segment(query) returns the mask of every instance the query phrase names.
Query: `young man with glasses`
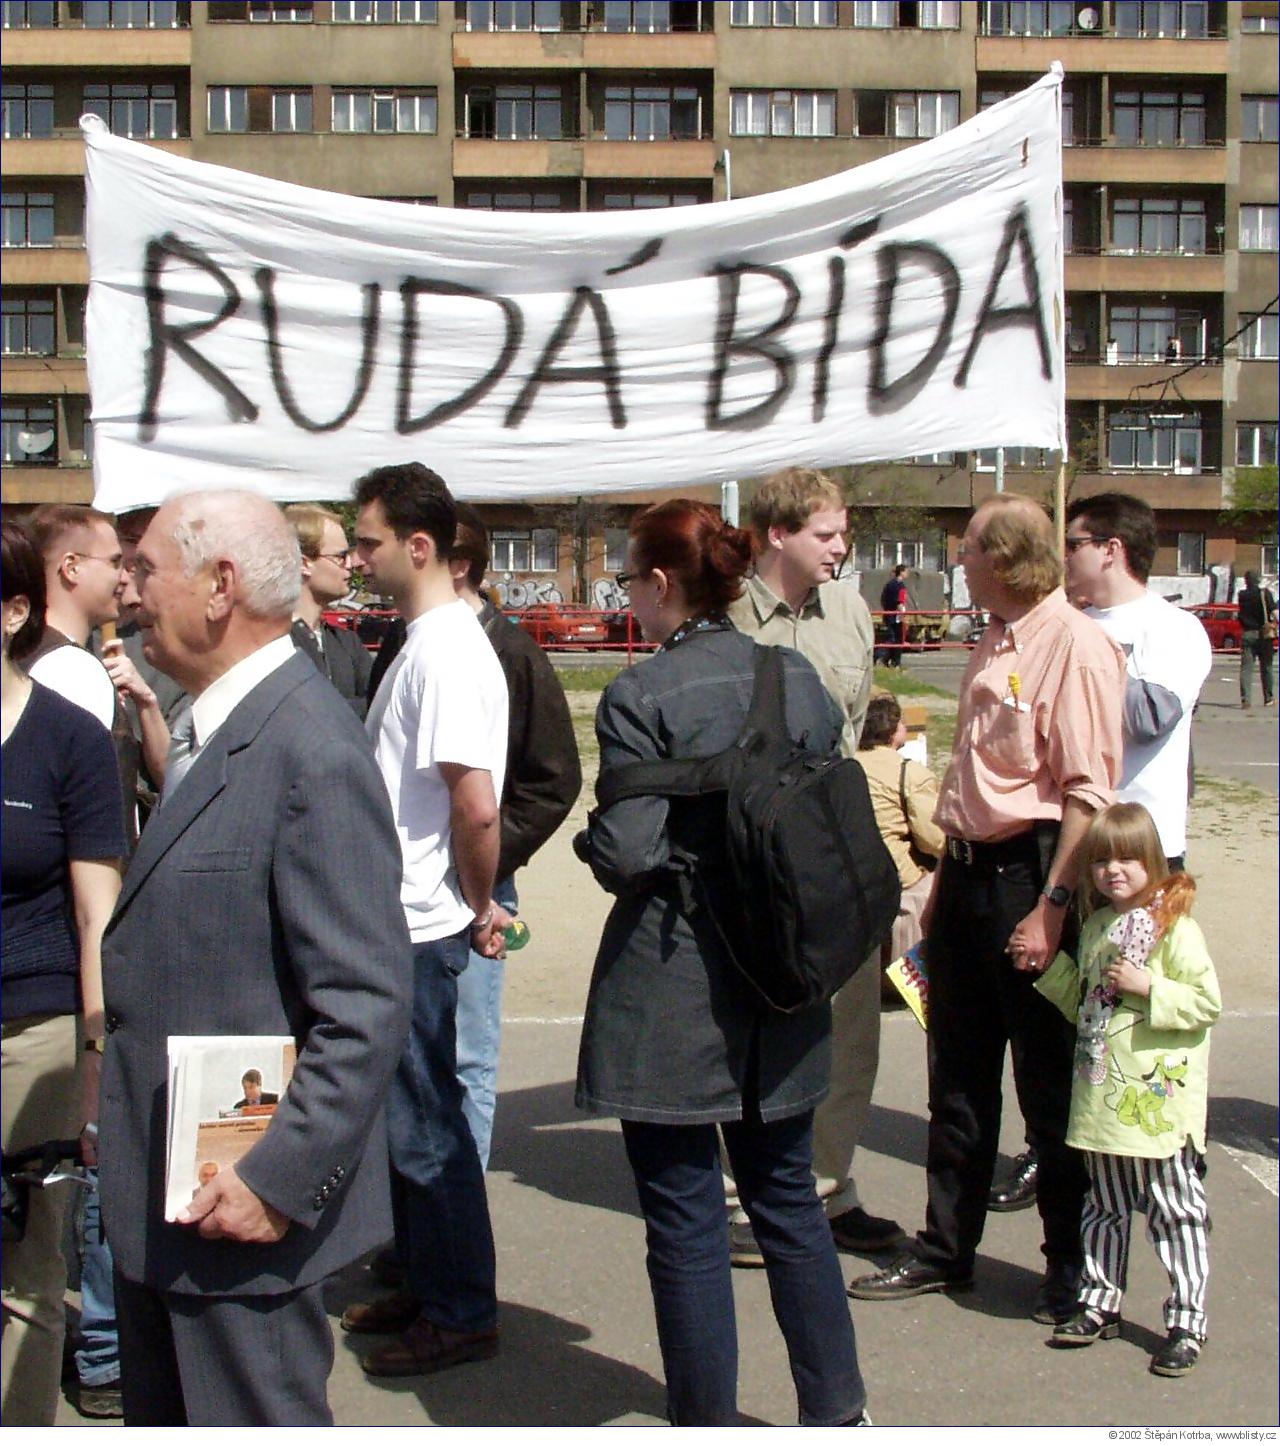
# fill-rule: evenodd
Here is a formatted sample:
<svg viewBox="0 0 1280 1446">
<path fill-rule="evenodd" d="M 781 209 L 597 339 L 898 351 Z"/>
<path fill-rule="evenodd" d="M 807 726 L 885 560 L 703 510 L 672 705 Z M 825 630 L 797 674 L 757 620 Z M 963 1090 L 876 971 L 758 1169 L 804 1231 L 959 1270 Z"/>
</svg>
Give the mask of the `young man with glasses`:
<svg viewBox="0 0 1280 1446">
<path fill-rule="evenodd" d="M 307 654 L 362 720 L 367 715 L 366 697 L 373 660 L 353 630 L 336 627 L 323 619 L 324 609 L 346 597 L 350 593 L 355 554 L 348 544 L 341 518 L 331 510 L 313 504 L 296 504 L 283 509 L 297 536 L 302 557 L 302 587 L 294 613 L 292 637 L 299 650 Z"/>
</svg>

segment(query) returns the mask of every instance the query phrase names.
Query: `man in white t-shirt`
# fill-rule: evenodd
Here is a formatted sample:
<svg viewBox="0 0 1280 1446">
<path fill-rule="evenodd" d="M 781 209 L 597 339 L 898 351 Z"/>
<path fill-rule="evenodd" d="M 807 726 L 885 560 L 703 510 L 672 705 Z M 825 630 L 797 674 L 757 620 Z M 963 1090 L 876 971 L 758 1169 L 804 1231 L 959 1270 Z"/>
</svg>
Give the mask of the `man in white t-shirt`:
<svg viewBox="0 0 1280 1446">
<path fill-rule="evenodd" d="M 394 1296 L 349 1307 L 341 1322 L 348 1331 L 399 1336 L 362 1359 L 366 1372 L 379 1376 L 415 1376 L 495 1355 L 498 1344 L 494 1248 L 482 1167 L 465 1115 L 456 1064 L 457 977 L 467 966 L 469 952 L 498 956 L 510 916 L 491 898 L 499 854 L 499 810 L 506 756 L 508 704 L 504 674 L 473 610 L 457 598 L 448 565 L 456 527 L 455 505 L 442 479 L 419 462 L 378 468 L 356 482 L 356 549 L 370 585 L 391 598 L 409 626 L 404 646 L 381 681 L 365 722 L 391 799 L 402 850 L 401 897 L 413 945 L 414 985 L 411 1034 L 387 1102 L 396 1244 L 407 1288 Z"/>
<path fill-rule="evenodd" d="M 1124 714 L 1124 758 L 1118 800 L 1143 804 L 1152 816 L 1171 867 L 1180 868 L 1185 858 L 1192 714 L 1211 665 L 1211 646 L 1201 622 L 1148 589 L 1147 584 L 1157 547 L 1155 515 L 1147 503 L 1122 493 L 1107 493 L 1078 500 L 1068 508 L 1066 538 L 1066 585 L 1069 596 L 1087 603 L 1086 614 L 1095 618 L 1125 652 L 1128 676 Z"/>
<path fill-rule="evenodd" d="M 47 594 L 46 633 L 41 652 L 29 670 L 32 677 L 93 714 L 110 731 L 116 719 L 117 692 L 101 662 L 86 649 L 92 630 L 118 618 L 120 594 L 126 582 L 122 549 L 110 516 L 84 505 L 50 504 L 37 508 L 27 520 L 27 527 L 45 562 Z"/>
</svg>

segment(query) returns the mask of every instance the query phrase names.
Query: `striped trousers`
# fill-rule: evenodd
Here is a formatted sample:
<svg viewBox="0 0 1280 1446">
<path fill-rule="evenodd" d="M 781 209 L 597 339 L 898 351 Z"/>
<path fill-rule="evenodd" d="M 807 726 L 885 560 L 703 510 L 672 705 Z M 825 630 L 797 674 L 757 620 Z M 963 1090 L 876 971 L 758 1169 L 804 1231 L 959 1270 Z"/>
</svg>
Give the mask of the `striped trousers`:
<svg viewBox="0 0 1280 1446">
<path fill-rule="evenodd" d="M 1083 1266 L 1080 1299 L 1081 1308 L 1118 1313 L 1126 1284 L 1132 1211 L 1144 1211 L 1148 1236 L 1168 1274 L 1172 1290 L 1163 1307 L 1166 1329 L 1182 1328 L 1202 1340 L 1206 1334 L 1205 1295 L 1208 1273 L 1208 1213 L 1199 1152 L 1188 1141 L 1178 1154 L 1161 1160 L 1085 1152 L 1090 1184 L 1082 1215 Z"/>
</svg>

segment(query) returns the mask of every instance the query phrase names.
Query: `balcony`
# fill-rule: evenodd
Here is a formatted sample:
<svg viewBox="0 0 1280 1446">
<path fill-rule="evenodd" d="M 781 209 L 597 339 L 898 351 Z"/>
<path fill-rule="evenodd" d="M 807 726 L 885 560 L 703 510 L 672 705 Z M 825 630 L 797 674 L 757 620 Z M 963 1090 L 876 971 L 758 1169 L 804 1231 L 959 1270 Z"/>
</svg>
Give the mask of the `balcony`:
<svg viewBox="0 0 1280 1446">
<path fill-rule="evenodd" d="M 717 52 L 715 32 L 674 32 L 670 33 L 589 33 L 585 38 L 584 64 L 590 69 L 643 71 L 650 70 L 714 69 Z"/>
<path fill-rule="evenodd" d="M 87 504 L 92 503 L 94 487 L 92 470 L 87 462 L 47 466 L 13 465 L 5 464 L 0 472 L 0 500 L 5 504 L 70 503 Z"/>
<path fill-rule="evenodd" d="M 589 140 L 583 146 L 584 175 L 588 178 L 624 178 L 638 180 L 657 178 L 688 179 L 710 179 L 718 156 L 715 142 L 708 140 L 629 141 Z"/>
<path fill-rule="evenodd" d="M 1170 388 L 1170 396 L 1189 402 L 1221 402 L 1223 395 L 1222 368 L 1218 365 L 1203 365 L 1184 371 L 1194 363 L 1195 358 L 1185 358 L 1177 364 L 1129 362 L 1107 365 L 1098 360 L 1068 361 L 1066 372 L 1068 401 L 1107 401 L 1126 402 L 1137 399 L 1149 400 L 1158 396 L 1161 383 L 1176 375 L 1176 393 Z"/>
<path fill-rule="evenodd" d="M 1071 500 L 1107 492 L 1120 491 L 1146 501 L 1160 513 L 1175 509 L 1217 511 L 1224 505 L 1223 478 L 1219 471 L 1215 470 L 1194 474 L 1177 474 L 1170 472 L 1136 471 L 1079 471 L 1072 481 Z"/>
<path fill-rule="evenodd" d="M 1226 284 L 1225 259 L 1220 255 L 1161 253 L 1087 254 L 1076 252 L 1067 254 L 1065 261 L 1066 289 L 1073 291 L 1139 292 L 1222 292 Z"/>
<path fill-rule="evenodd" d="M 461 133 L 453 144 L 453 173 L 457 179 L 494 178 L 578 178 L 584 174 L 583 145 L 581 139 L 533 140 L 503 140 L 470 138 Z"/>
<path fill-rule="evenodd" d="M 7 139 L 0 143 L 0 170 L 7 179 L 29 176 L 42 177 L 81 176 L 84 172 L 85 148 L 79 127 L 58 130 L 53 137 Z M 191 137 L 182 137 L 177 139 L 145 142 L 171 154 L 191 157 Z"/>
<path fill-rule="evenodd" d="M 6 286 L 86 285 L 89 280 L 88 259 L 83 244 L 47 247 L 5 248 L 0 254 L 3 259 L 3 279 Z"/>
<path fill-rule="evenodd" d="M 1107 141 L 1070 145 L 1063 148 L 1063 178 L 1066 183 L 1103 183 L 1140 181 L 1144 184 L 1201 184 L 1226 185 L 1228 178 L 1228 160 L 1225 144 L 1221 142 L 1200 146 L 1130 146 Z"/>
<path fill-rule="evenodd" d="M 457 70 L 501 69 L 520 71 L 555 69 L 629 70 L 633 71 L 713 69 L 717 57 L 715 32 L 608 33 L 571 31 L 481 32 L 456 31 L 453 36 L 453 64 Z"/>
<path fill-rule="evenodd" d="M 190 28 L 166 29 L 51 28 L 47 29 L 5 29 L 4 34 L 4 64 L 6 71 L 27 68 L 104 70 L 110 68 L 189 68 L 192 60 L 192 41 Z"/>
<path fill-rule="evenodd" d="M 16 355 L 6 355 L 3 359 L 3 387 L 5 396 L 48 396 L 67 395 L 88 396 L 86 365 L 83 357 Z"/>
<path fill-rule="evenodd" d="M 1058 37 L 978 36 L 976 43 L 976 63 L 978 72 L 1019 72 L 1037 74 L 1047 71 L 1054 60 L 1061 61 L 1068 76 L 1109 73 L 1168 75 L 1226 75 L 1230 69 L 1229 42 L 1224 38 L 1140 38 L 1095 34 Z"/>
</svg>

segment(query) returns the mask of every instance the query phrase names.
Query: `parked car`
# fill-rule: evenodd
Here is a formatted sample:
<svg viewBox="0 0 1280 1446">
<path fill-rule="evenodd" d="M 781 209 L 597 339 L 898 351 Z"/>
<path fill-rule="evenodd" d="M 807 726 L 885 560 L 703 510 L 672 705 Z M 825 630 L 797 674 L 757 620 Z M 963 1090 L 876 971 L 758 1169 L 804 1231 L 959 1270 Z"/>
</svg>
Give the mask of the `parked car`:
<svg viewBox="0 0 1280 1446">
<path fill-rule="evenodd" d="M 608 628 L 600 612 L 573 604 L 536 604 L 522 609 L 508 610 L 506 615 L 529 634 L 544 648 L 594 646 L 604 643 L 608 636 Z"/>
<path fill-rule="evenodd" d="M 1191 606 L 1188 610 L 1200 620 L 1208 635 L 1213 650 L 1239 650 L 1241 643 L 1241 629 L 1238 617 L 1238 609 L 1235 604 L 1216 603 Z"/>
<path fill-rule="evenodd" d="M 381 604 L 367 604 L 359 608 L 337 607 L 325 609 L 322 615 L 324 622 L 336 627 L 354 631 L 365 648 L 376 653 L 388 628 L 398 615 L 396 611 Z"/>
</svg>

